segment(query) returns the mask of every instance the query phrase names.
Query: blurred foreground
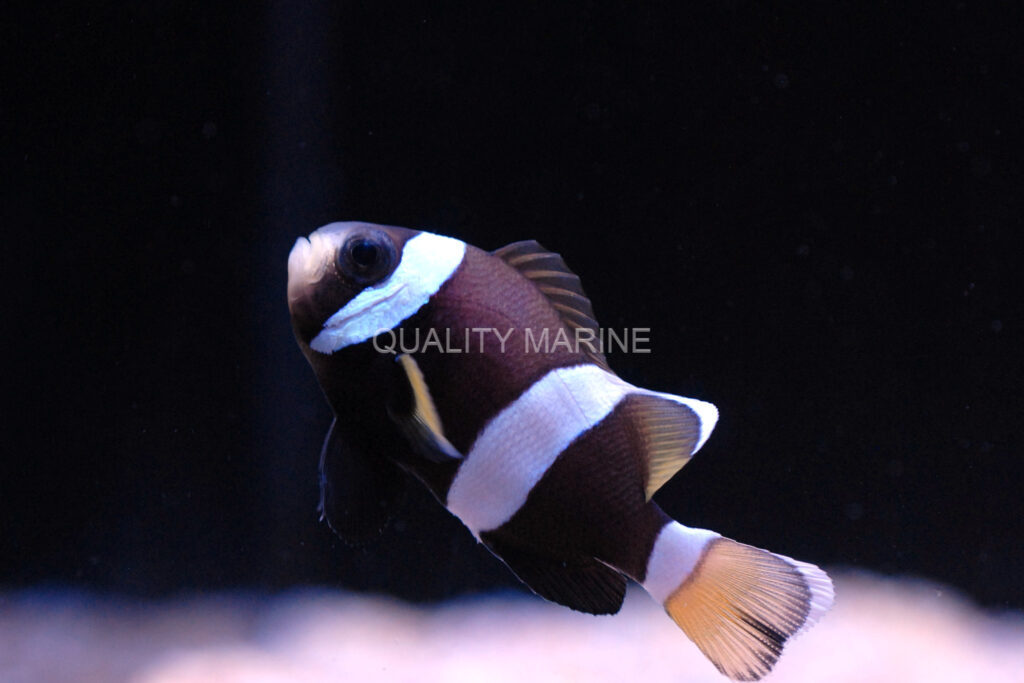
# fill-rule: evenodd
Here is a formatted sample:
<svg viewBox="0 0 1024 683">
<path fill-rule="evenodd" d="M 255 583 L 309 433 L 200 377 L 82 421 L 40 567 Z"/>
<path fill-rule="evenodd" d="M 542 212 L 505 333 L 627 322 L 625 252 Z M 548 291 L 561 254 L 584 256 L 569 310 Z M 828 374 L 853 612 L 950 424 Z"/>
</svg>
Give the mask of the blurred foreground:
<svg viewBox="0 0 1024 683">
<path fill-rule="evenodd" d="M 430 607 L 415 607 L 388 599 L 312 590 L 273 597 L 233 594 L 143 603 L 65 593 L 24 592 L 0 596 L 0 681 L 11 683 L 60 681 L 157 683 L 365 681 L 625 681 L 726 682 L 643 591 L 631 589 L 621 613 L 613 617 L 591 617 L 524 596 L 507 595 L 461 600 Z M 838 578 L 836 607 L 818 626 L 791 643 L 769 681 L 975 681 L 1024 683 L 1024 615 L 983 612 L 955 594 L 929 583 L 882 579 L 859 573 Z"/>
</svg>

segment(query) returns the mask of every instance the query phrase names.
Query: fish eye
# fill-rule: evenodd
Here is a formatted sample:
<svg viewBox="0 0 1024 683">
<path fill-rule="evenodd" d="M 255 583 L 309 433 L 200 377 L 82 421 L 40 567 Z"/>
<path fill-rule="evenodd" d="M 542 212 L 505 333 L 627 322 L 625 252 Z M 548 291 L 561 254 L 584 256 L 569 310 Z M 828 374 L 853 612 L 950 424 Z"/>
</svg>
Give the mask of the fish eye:
<svg viewBox="0 0 1024 683">
<path fill-rule="evenodd" d="M 369 269 L 375 265 L 380 257 L 379 248 L 373 243 L 368 240 L 359 240 L 353 244 L 350 251 L 353 262 L 360 268 Z"/>
<path fill-rule="evenodd" d="M 395 247 L 389 238 L 382 234 L 364 234 L 352 237 L 344 245 L 339 254 L 338 265 L 340 272 L 361 285 L 369 285 L 381 280 L 391 273 L 395 259 Z"/>
</svg>

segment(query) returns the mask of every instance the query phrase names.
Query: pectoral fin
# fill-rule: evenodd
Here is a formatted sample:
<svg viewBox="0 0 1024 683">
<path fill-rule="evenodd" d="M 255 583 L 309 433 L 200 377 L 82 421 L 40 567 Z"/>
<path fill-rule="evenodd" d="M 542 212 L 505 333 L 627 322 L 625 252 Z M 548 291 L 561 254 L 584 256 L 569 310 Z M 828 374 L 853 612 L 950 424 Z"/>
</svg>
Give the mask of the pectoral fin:
<svg viewBox="0 0 1024 683">
<path fill-rule="evenodd" d="M 409 354 L 403 354 L 396 357 L 397 393 L 388 407 L 389 414 L 417 452 L 428 460 L 439 463 L 460 461 L 464 456 L 445 438 L 440 419 L 421 370 L 415 360 Z"/>
</svg>

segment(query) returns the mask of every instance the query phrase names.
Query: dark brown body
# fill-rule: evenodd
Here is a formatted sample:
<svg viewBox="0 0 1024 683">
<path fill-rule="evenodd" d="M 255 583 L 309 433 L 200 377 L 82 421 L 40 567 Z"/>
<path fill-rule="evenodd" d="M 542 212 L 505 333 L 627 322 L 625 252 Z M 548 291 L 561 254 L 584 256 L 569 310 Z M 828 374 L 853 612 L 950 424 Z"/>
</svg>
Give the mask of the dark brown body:
<svg viewBox="0 0 1024 683">
<path fill-rule="evenodd" d="M 559 347 L 546 354 L 527 350 L 526 329 L 531 328 L 535 341 L 546 327 L 552 340 L 564 323 L 547 299 L 517 271 L 489 253 L 467 245 L 464 262 L 424 309 L 400 325 L 405 340 L 424 339 L 430 329 L 448 330 L 461 348 L 466 329 L 495 328 L 503 334 L 512 329 L 502 348 L 498 337 L 485 333 L 481 354 L 479 333 L 471 333 L 468 353 L 444 353 L 431 348 L 413 354 L 428 384 L 449 441 L 462 453 L 467 453 L 483 426 L 550 370 L 592 362 L 584 353 Z M 606 420 L 575 442 L 557 460 L 530 495 L 528 503 L 504 526 L 480 536 L 502 558 L 518 551 L 560 563 L 595 557 L 641 581 L 654 538 L 669 518 L 643 494 L 647 473 L 641 436 L 630 427 L 632 401 L 627 399 Z M 371 341 L 346 348 L 332 355 L 311 354 L 318 376 L 332 378 L 323 387 L 337 418 L 336 430 L 344 443 L 357 444 L 380 454 L 422 480 L 442 504 L 458 468 L 458 463 L 434 463 L 417 456 L 394 429 L 385 406 L 393 390 L 394 357 L 379 352 Z M 388 346 L 393 338 L 381 337 L 377 346 Z"/>
</svg>

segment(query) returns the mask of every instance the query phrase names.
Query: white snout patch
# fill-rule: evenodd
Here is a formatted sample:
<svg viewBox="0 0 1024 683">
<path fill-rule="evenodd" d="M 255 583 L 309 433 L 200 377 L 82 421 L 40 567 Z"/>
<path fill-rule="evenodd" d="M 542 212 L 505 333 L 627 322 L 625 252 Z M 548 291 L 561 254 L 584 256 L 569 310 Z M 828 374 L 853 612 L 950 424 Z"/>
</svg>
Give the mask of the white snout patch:
<svg viewBox="0 0 1024 683">
<path fill-rule="evenodd" d="M 322 330 L 310 343 L 311 349 L 326 354 L 331 354 L 345 347 L 372 339 L 378 333 L 392 329 L 421 309 L 452 275 L 463 260 L 466 244 L 460 240 L 425 232 L 417 235 L 405 243 L 399 265 L 389 278 L 375 286 L 365 289 L 325 322 Z"/>
</svg>

